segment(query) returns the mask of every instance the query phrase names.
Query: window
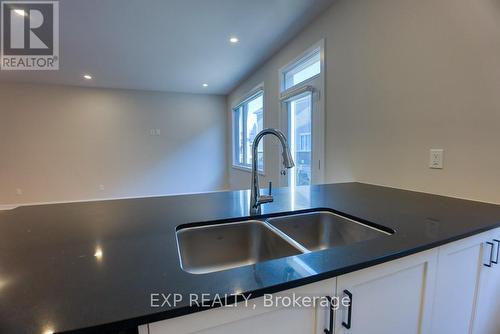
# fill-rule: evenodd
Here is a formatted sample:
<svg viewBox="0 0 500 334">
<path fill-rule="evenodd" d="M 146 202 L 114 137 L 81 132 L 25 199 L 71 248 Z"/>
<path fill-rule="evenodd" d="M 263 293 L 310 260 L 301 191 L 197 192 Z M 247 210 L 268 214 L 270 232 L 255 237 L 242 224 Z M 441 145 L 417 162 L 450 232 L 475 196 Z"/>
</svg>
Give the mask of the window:
<svg viewBox="0 0 500 334">
<path fill-rule="evenodd" d="M 287 103 L 287 112 L 289 116 L 289 131 L 288 131 L 290 146 L 295 163 L 295 167 L 291 175 L 290 185 L 294 186 L 307 185 L 311 185 L 312 175 L 312 171 L 311 167 L 312 159 L 311 133 L 312 129 L 312 92 L 308 92 L 292 97 Z"/>
<path fill-rule="evenodd" d="M 302 152 L 310 151 L 311 149 L 311 134 L 310 132 L 308 133 L 300 133 L 299 136 L 299 143 L 298 150 Z"/>
<path fill-rule="evenodd" d="M 287 90 L 303 82 L 320 74 L 321 72 L 321 63 L 320 48 L 316 49 L 293 65 L 292 67 L 283 71 L 283 84 L 282 91 Z"/>
<path fill-rule="evenodd" d="M 295 166 L 287 175 L 281 178 L 281 185 L 287 185 L 292 187 L 320 183 L 324 180 L 322 162 L 324 155 L 324 102 L 321 98 L 320 92 L 324 90 L 324 41 L 321 40 L 290 63 L 284 66 L 280 71 L 280 78 L 282 113 L 280 118 L 281 126 L 287 135 Z"/>
<path fill-rule="evenodd" d="M 261 90 L 244 100 L 243 102 L 233 109 L 233 165 L 246 168 L 251 168 L 252 164 L 252 146 L 254 138 L 259 132 L 263 130 L 263 91 Z M 258 170 L 263 172 L 264 168 L 264 159 L 263 142 L 261 141 L 258 147 Z"/>
</svg>

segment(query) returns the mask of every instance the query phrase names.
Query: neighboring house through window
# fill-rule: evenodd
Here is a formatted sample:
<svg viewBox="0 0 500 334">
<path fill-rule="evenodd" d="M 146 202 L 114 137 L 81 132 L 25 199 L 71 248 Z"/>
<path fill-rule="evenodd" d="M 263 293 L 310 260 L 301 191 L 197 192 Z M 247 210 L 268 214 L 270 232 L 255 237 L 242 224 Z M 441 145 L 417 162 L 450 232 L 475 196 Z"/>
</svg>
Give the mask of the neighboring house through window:
<svg viewBox="0 0 500 334">
<path fill-rule="evenodd" d="M 253 141 L 257 134 L 263 130 L 264 117 L 263 90 L 259 90 L 251 94 L 233 109 L 233 166 L 250 169 L 252 165 L 252 147 Z M 264 172 L 264 154 L 263 143 L 260 141 L 258 148 L 258 171 Z"/>
</svg>

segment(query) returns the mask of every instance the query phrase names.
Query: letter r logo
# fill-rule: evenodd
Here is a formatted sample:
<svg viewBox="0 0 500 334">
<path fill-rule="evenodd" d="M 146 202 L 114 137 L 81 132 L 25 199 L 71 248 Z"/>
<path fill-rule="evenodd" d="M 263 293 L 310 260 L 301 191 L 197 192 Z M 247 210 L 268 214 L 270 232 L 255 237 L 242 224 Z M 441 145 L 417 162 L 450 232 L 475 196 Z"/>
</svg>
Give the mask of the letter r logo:
<svg viewBox="0 0 500 334">
<path fill-rule="evenodd" d="M 54 19 L 55 7 L 59 3 L 52 1 L 39 1 L 35 2 L 23 1 L 2 1 L 2 47 L 3 55 L 13 56 L 26 55 L 36 55 L 38 56 L 54 54 L 54 40 L 59 37 L 55 35 L 55 30 Z"/>
<path fill-rule="evenodd" d="M 13 49 L 22 49 L 26 48 L 33 49 L 47 49 L 50 47 L 42 41 L 37 35 L 37 31 L 42 27 L 44 18 L 43 13 L 36 9 L 29 10 L 29 13 L 22 9 L 15 9 L 10 11 L 10 18 L 11 22 L 10 29 L 11 37 L 10 35 L 11 47 Z M 27 47 L 25 41 L 25 29 L 26 21 L 28 22 L 29 36 Z"/>
</svg>

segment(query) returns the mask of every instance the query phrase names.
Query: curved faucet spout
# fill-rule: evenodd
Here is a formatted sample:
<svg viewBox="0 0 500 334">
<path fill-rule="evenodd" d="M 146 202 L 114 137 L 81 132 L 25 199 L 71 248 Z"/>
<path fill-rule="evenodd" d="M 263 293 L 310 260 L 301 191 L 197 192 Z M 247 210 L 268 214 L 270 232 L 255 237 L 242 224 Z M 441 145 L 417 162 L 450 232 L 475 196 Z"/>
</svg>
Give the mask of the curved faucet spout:
<svg viewBox="0 0 500 334">
<path fill-rule="evenodd" d="M 261 213 L 261 204 L 271 202 L 274 200 L 270 192 L 268 195 L 260 195 L 259 178 L 257 170 L 258 162 L 258 146 L 261 139 L 266 135 L 270 134 L 276 136 L 279 140 L 282 146 L 283 166 L 288 169 L 295 167 L 292 155 L 288 146 L 287 140 L 283 133 L 276 129 L 269 128 L 263 130 L 257 134 L 253 142 L 252 149 L 252 183 L 251 188 L 250 211 L 250 215 L 257 215 Z"/>
</svg>

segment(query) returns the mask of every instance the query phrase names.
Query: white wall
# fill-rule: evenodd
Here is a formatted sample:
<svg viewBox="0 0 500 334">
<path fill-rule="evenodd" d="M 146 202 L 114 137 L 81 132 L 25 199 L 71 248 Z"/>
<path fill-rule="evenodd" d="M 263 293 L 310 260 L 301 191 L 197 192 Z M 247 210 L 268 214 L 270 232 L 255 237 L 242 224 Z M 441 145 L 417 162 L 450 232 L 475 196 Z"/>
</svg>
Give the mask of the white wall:
<svg viewBox="0 0 500 334">
<path fill-rule="evenodd" d="M 266 84 L 266 126 L 278 126 L 278 69 L 321 38 L 326 39 L 326 182 L 354 180 L 460 197 L 500 203 L 500 3 L 496 0 L 338 0 L 334 5 L 246 80 L 228 96 L 228 106 L 232 105 L 245 90 L 262 81 Z M 429 148 L 445 148 L 444 170 L 432 170 L 428 168 Z M 247 173 L 230 169 L 229 180 L 231 188 L 248 188 L 249 178 Z M 276 159 L 278 147 L 267 147 L 268 175 L 276 181 L 278 168 Z"/>
<path fill-rule="evenodd" d="M 224 189 L 226 176 L 226 128 L 224 124 L 226 117 L 225 97 L 217 96 L 70 87 L 14 84 L 0 84 L 0 204 L 78 200 L 100 198 L 125 197 L 209 191 Z M 161 136 L 150 136 L 150 128 L 161 129 Z M 23 191 L 20 196 L 17 189 Z"/>
</svg>

